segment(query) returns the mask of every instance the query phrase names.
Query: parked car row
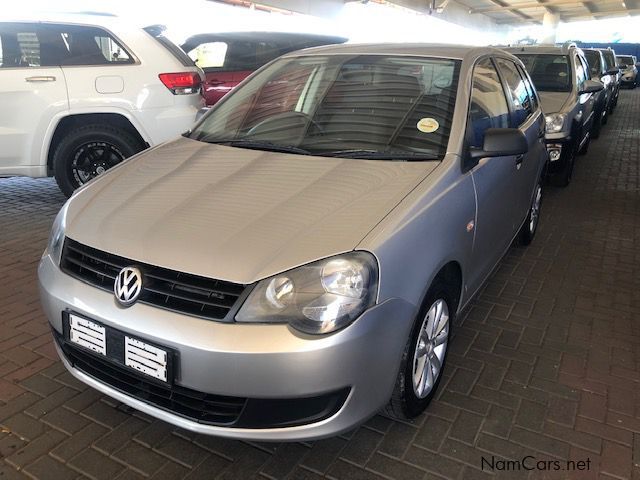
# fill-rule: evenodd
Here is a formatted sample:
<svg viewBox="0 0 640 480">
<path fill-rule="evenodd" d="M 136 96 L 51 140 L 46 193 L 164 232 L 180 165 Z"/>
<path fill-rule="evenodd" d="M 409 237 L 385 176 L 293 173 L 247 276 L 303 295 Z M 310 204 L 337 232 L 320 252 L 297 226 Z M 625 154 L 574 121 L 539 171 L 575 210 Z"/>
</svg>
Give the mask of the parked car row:
<svg viewBox="0 0 640 480">
<path fill-rule="evenodd" d="M 616 61 L 615 52 L 610 49 L 578 49 L 574 43 L 560 46 L 525 46 L 505 48 L 510 52 L 519 57 L 524 63 L 540 95 L 546 118 L 546 141 L 549 154 L 549 173 L 558 185 L 566 187 L 571 181 L 577 154 L 586 153 L 592 138 L 598 138 L 603 125 L 607 123 L 608 116 L 614 112 L 618 101 L 620 87 L 622 83 L 622 75 Z"/>
</svg>

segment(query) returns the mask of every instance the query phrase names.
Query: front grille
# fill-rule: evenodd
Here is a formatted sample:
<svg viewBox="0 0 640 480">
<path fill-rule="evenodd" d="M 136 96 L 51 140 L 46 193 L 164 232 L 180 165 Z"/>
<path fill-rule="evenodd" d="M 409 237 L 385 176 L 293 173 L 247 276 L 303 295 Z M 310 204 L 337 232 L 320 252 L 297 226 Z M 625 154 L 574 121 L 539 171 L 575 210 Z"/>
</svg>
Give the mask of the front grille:
<svg viewBox="0 0 640 480">
<path fill-rule="evenodd" d="M 247 398 L 208 394 L 176 385 L 166 385 L 153 381 L 148 380 L 136 373 L 107 359 L 93 354 L 63 341 L 61 337 L 57 335 L 58 342 L 67 358 L 74 367 L 92 377 L 120 391 L 145 402 L 201 423 L 215 425 L 230 425 L 236 422 L 247 402 Z"/>
<path fill-rule="evenodd" d="M 122 268 L 135 265 L 143 272 L 143 289 L 138 301 L 143 303 L 186 314 L 209 319 L 220 320 L 226 319 L 246 289 L 245 285 L 212 279 L 137 262 L 83 245 L 66 237 L 60 264 L 62 271 L 80 280 L 109 292 L 113 292 L 115 279 Z"/>
</svg>

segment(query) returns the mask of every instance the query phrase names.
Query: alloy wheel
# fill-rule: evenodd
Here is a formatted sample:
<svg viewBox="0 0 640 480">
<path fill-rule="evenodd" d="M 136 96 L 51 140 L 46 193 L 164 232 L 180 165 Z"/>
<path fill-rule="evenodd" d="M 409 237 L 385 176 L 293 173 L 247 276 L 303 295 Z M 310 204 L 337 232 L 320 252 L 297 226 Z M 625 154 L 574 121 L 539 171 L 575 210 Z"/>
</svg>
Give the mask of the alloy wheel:
<svg viewBox="0 0 640 480">
<path fill-rule="evenodd" d="M 95 177 L 100 175 L 110 168 L 125 160 L 125 156 L 115 145 L 104 142 L 91 142 L 80 146 L 76 151 L 71 166 L 72 175 L 78 186 L 82 185 Z"/>
<path fill-rule="evenodd" d="M 449 310 L 446 301 L 440 297 L 431 305 L 422 323 L 415 350 L 413 361 L 413 387 L 415 395 L 421 399 L 427 397 L 436 383 L 441 373 L 449 338 Z"/>
</svg>

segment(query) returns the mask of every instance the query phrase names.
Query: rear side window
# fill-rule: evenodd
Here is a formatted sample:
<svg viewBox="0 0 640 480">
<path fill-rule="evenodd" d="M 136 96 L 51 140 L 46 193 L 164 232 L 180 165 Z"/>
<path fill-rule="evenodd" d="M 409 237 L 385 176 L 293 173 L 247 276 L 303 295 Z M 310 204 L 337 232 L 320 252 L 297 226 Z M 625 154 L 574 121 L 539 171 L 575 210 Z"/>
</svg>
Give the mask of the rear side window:
<svg viewBox="0 0 640 480">
<path fill-rule="evenodd" d="M 57 65 L 56 60 L 48 51 L 43 52 L 44 56 L 41 57 L 40 39 L 37 32 L 37 26 L 33 24 L 9 23 L 0 23 L 0 42 L 2 46 L 2 59 L 0 66 L 4 68 L 24 68 Z"/>
<path fill-rule="evenodd" d="M 45 24 L 14 24 L 0 24 L 0 40 L 3 46 L 3 58 L 1 63 L 3 67 L 40 67 L 70 65 L 101 65 L 133 63 L 133 59 L 123 46 L 108 33 L 100 28 L 71 25 Z"/>
<path fill-rule="evenodd" d="M 530 96 L 523 79 L 517 69 L 515 63 L 498 57 L 497 63 L 507 86 L 512 100 L 513 112 L 511 126 L 518 127 L 523 124 L 526 120 L 534 111 Z"/>
<path fill-rule="evenodd" d="M 143 29 L 150 35 L 168 51 L 170 52 L 172 56 L 178 60 L 183 66 L 192 67 L 195 65 L 193 60 L 179 47 L 164 35 L 164 27 L 162 26 L 155 25 L 146 27 Z"/>
<path fill-rule="evenodd" d="M 473 83 L 467 127 L 467 139 L 469 146 L 479 148 L 483 146 L 485 133 L 488 128 L 507 128 L 509 123 L 509 111 L 503 88 L 496 70 L 491 60 L 487 58 L 482 60 L 475 66 L 473 76 Z"/>
</svg>

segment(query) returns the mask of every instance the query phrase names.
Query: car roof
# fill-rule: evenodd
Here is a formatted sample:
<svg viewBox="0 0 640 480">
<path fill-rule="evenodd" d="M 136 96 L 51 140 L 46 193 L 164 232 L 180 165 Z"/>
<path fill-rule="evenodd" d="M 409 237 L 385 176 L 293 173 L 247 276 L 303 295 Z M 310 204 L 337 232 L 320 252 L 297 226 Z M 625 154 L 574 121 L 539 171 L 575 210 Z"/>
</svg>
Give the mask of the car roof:
<svg viewBox="0 0 640 480">
<path fill-rule="evenodd" d="M 355 55 L 359 54 L 364 55 L 389 55 L 434 57 L 460 60 L 469 59 L 488 54 L 504 54 L 505 52 L 492 47 L 484 47 L 421 43 L 373 43 L 357 44 L 332 45 L 310 48 L 296 52 L 290 53 L 284 56 L 315 55 L 333 55 L 348 54 Z"/>
<path fill-rule="evenodd" d="M 290 32 L 268 32 L 253 31 L 249 32 L 226 32 L 204 33 L 198 34 L 191 36 L 185 40 L 184 44 L 198 44 L 204 42 L 231 40 L 240 41 L 273 41 L 277 42 L 296 41 L 305 41 L 333 43 L 343 43 L 347 41 L 347 38 L 338 36 Z"/>
<path fill-rule="evenodd" d="M 47 12 L 40 14 L 36 17 L 23 16 L 9 17 L 4 17 L 0 19 L 0 23 L 54 23 L 83 25 L 96 26 L 101 26 L 109 29 L 126 26 L 136 28 L 141 28 L 122 18 L 112 14 L 97 12 L 84 11 L 80 12 L 64 13 L 51 12 Z"/>
<path fill-rule="evenodd" d="M 519 46 L 513 46 L 503 47 L 504 50 L 510 53 L 515 54 L 559 54 L 564 55 L 568 54 L 571 48 L 578 48 L 574 45 L 567 46 L 563 45 L 523 45 Z"/>
</svg>

